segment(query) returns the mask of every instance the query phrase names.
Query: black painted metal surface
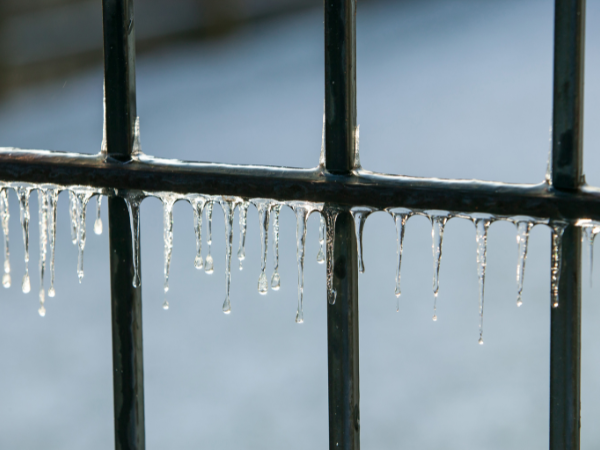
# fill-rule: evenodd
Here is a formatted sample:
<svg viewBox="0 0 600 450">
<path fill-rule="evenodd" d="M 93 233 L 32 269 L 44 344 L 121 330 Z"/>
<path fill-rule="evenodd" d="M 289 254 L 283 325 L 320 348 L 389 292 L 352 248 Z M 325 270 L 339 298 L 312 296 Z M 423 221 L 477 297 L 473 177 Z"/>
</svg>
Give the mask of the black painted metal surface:
<svg viewBox="0 0 600 450">
<path fill-rule="evenodd" d="M 561 262 L 558 307 L 551 309 L 550 381 L 550 450 L 578 450 L 580 446 L 581 299 L 581 229 L 571 223 L 565 229 L 560 257 Z M 553 133 L 552 158 L 552 184 L 558 191 L 577 191 L 583 183 L 583 97 L 584 75 L 585 5 L 585 0 L 556 0 L 555 5 Z"/>
<path fill-rule="evenodd" d="M 143 362 L 142 309 L 141 286 L 137 288 L 132 287 L 133 273 L 133 252 L 129 213 L 125 201 L 120 197 L 110 196 L 108 201 L 111 280 L 111 300 L 112 322 L 115 446 L 116 450 L 145 450 Z M 134 140 L 134 127 L 136 116 L 135 81 L 135 36 L 132 0 L 103 0 L 103 18 L 104 40 L 107 152 L 109 159 L 126 162 L 131 159 Z M 81 180 L 78 184 L 88 184 Z"/>
</svg>

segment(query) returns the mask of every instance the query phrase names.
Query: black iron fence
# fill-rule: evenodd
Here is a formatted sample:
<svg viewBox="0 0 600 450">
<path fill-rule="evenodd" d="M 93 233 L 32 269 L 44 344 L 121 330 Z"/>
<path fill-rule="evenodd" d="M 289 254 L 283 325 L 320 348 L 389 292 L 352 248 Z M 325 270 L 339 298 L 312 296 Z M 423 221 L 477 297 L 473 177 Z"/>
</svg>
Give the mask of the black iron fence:
<svg viewBox="0 0 600 450">
<path fill-rule="evenodd" d="M 328 225 L 335 227 L 335 242 L 328 251 L 334 262 L 333 285 L 338 299 L 328 304 L 329 427 L 331 449 L 356 449 L 360 448 L 357 247 L 350 207 L 437 209 L 514 216 L 521 214 L 566 222 L 560 249 L 560 267 L 557 304 L 551 310 L 550 404 L 550 449 L 572 450 L 579 449 L 580 407 L 581 291 L 581 229 L 575 225 L 577 218 L 600 220 L 600 190 L 584 186 L 582 168 L 583 83 L 585 0 L 555 0 L 554 91 L 551 171 L 548 180 L 538 185 L 527 185 L 416 178 L 376 174 L 359 169 L 356 158 L 356 105 L 355 0 L 326 0 L 325 5 L 325 155 L 323 164 L 313 170 L 178 162 L 134 156 L 136 109 L 135 74 L 135 25 L 132 0 L 103 0 L 107 154 L 89 155 L 6 149 L 0 152 L 0 180 L 73 185 L 122 190 L 155 190 L 158 185 L 162 191 L 317 202 L 336 206 L 337 220 L 328 220 Z M 133 287 L 134 261 L 128 208 L 122 196 L 109 195 L 109 228 L 111 276 L 115 434 L 116 448 L 141 450 L 145 447 L 141 287 Z"/>
</svg>

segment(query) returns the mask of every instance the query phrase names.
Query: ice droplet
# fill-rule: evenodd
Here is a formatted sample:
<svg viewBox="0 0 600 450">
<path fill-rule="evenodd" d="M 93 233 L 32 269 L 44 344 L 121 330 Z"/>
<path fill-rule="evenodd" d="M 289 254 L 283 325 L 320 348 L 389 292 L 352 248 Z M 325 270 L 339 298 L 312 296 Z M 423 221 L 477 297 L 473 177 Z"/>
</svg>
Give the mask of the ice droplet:
<svg viewBox="0 0 600 450">
<path fill-rule="evenodd" d="M 397 299 L 397 313 L 399 310 L 399 298 L 401 294 L 401 267 L 405 229 L 406 222 L 413 213 L 409 210 L 404 208 L 394 208 L 386 210 L 392 217 L 395 223 L 396 232 L 397 252 L 396 283 L 395 281 L 395 295 Z"/>
<path fill-rule="evenodd" d="M 261 271 L 258 283 L 258 292 L 262 295 L 266 295 L 268 291 L 268 282 L 266 274 L 266 269 L 268 249 L 268 239 L 269 227 L 270 211 L 275 201 L 268 199 L 253 199 L 252 202 L 257 209 L 258 213 L 260 231 L 261 245 Z"/>
<path fill-rule="evenodd" d="M 169 304 L 169 303 L 166 299 L 163 303 L 162 307 L 164 310 L 168 310 L 170 305 Z"/>
<path fill-rule="evenodd" d="M 492 218 L 478 217 L 473 219 L 474 224 L 476 228 L 477 258 L 477 268 L 479 288 L 479 341 L 482 342 L 483 330 L 484 304 L 485 282 L 485 276 L 487 261 L 487 235 L 489 227 L 492 222 Z"/>
<path fill-rule="evenodd" d="M 140 207 L 142 202 L 145 197 L 144 193 L 140 191 L 129 190 L 124 193 L 123 198 L 126 204 L 129 213 L 133 258 L 133 268 L 134 272 L 132 281 L 132 285 L 135 289 L 141 285 L 141 276 L 140 269 L 141 265 L 140 258 Z"/>
<path fill-rule="evenodd" d="M 322 265 L 325 261 L 325 218 L 320 214 L 319 235 L 319 251 L 317 255 L 317 262 Z"/>
<path fill-rule="evenodd" d="M 39 235 L 40 257 L 39 261 L 40 283 L 40 310 L 44 308 L 45 295 L 44 284 L 44 279 L 46 263 L 48 236 L 48 198 L 46 189 L 38 188 L 38 200 L 39 222 L 38 220 L 39 228 Z"/>
<path fill-rule="evenodd" d="M 192 207 L 194 222 L 194 228 L 196 240 L 196 255 L 194 261 L 195 268 L 199 270 L 203 268 L 204 263 L 201 255 L 202 245 L 202 219 L 204 207 L 209 198 L 200 194 L 192 194 L 187 196 Z"/>
<path fill-rule="evenodd" d="M 23 278 L 22 283 L 22 292 L 25 293 L 29 293 L 31 289 L 30 278 L 28 273 L 26 272 Z"/>
<path fill-rule="evenodd" d="M 276 291 L 280 289 L 280 276 L 278 272 L 279 262 L 279 217 L 282 205 L 283 204 L 276 203 L 272 205 L 271 213 L 273 214 L 273 233 L 274 255 L 274 271 L 271 278 L 271 288 Z"/>
<path fill-rule="evenodd" d="M 211 254 L 212 238 L 212 222 L 214 203 L 214 199 L 211 199 L 206 202 L 205 207 L 207 223 L 208 238 L 207 241 L 207 255 L 204 262 L 204 269 L 206 274 L 212 274 L 214 271 L 214 265 L 213 258 Z"/>
<path fill-rule="evenodd" d="M 351 213 L 355 223 L 355 232 L 357 241 L 358 257 L 358 267 L 360 274 L 365 272 L 363 257 L 363 233 L 364 227 L 366 220 L 371 213 L 375 211 L 375 209 L 370 207 L 355 207 L 351 209 Z"/>
<path fill-rule="evenodd" d="M 245 246 L 247 227 L 247 213 L 249 205 L 248 201 L 242 199 L 240 204 L 238 208 L 239 218 L 239 226 L 240 232 L 239 247 L 237 256 L 239 261 L 239 270 L 243 270 L 243 263 L 242 263 L 245 258 Z"/>
<path fill-rule="evenodd" d="M 329 304 L 335 304 L 337 293 L 333 287 L 334 265 L 334 252 L 335 230 L 335 224 L 338 216 L 341 209 L 334 206 L 324 206 L 322 213 L 325 217 L 326 231 L 326 256 L 327 264 L 326 268 L 327 286 L 327 295 Z"/>
<path fill-rule="evenodd" d="M 552 308 L 555 308 L 559 306 L 559 290 L 561 266 L 562 242 L 562 237 L 567 224 L 566 222 L 558 221 L 554 221 L 550 224 L 552 229 L 552 240 L 551 285 Z"/>
<path fill-rule="evenodd" d="M 96 214 L 96 219 L 94 225 L 94 231 L 96 235 L 101 235 L 103 231 L 103 226 L 101 216 L 101 207 L 102 197 L 100 194 L 96 196 L 96 202 L 97 207 Z"/>
<path fill-rule="evenodd" d="M 48 221 L 48 230 L 50 253 L 50 287 L 48 291 L 48 297 L 55 297 L 54 281 L 55 279 L 55 253 L 56 231 L 57 209 L 57 204 L 59 192 L 59 188 L 49 188 L 47 192 L 48 212 L 49 210 Z"/>
<path fill-rule="evenodd" d="M 230 292 L 231 276 L 231 263 L 233 240 L 233 224 L 235 207 L 238 202 L 237 198 L 229 197 L 223 197 L 220 202 L 224 214 L 225 228 L 226 260 L 225 269 L 226 295 L 222 309 L 225 314 L 230 314 L 231 312 Z"/>
<path fill-rule="evenodd" d="M 5 273 L 3 276 L 2 281 L 2 283 L 5 288 L 9 288 L 11 285 L 11 277 L 9 273 Z"/>
<path fill-rule="evenodd" d="M 10 218 L 7 190 L 3 187 L 0 191 L 0 220 L 2 224 L 2 228 L 4 237 L 4 270 L 5 274 L 3 277 L 3 284 L 6 288 L 10 287 L 11 283 L 10 275 L 9 274 L 11 269 L 10 264 L 9 239 L 9 216 Z"/>
<path fill-rule="evenodd" d="M 26 293 L 30 292 L 30 283 L 28 270 L 29 256 L 29 223 L 30 219 L 29 204 L 29 198 L 32 187 L 19 186 L 16 190 L 19 199 L 20 211 L 20 219 L 22 228 L 25 252 L 24 256 L 25 266 L 25 274 L 23 278 L 22 287 L 23 292 Z"/>
<path fill-rule="evenodd" d="M 516 223 L 517 229 L 517 234 L 516 238 L 518 247 L 518 256 L 517 273 L 516 277 L 517 281 L 517 305 L 519 308 L 522 304 L 522 296 L 524 281 L 525 267 L 527 255 L 529 234 L 534 225 L 534 223 L 530 221 L 519 221 Z"/>
<path fill-rule="evenodd" d="M 439 292 L 439 273 L 442 254 L 442 249 L 444 228 L 447 222 L 450 217 L 448 213 L 439 211 L 441 212 L 428 212 L 428 216 L 432 224 L 432 241 L 433 263 L 433 283 L 434 305 L 434 315 L 437 308 L 437 299 Z"/>
</svg>

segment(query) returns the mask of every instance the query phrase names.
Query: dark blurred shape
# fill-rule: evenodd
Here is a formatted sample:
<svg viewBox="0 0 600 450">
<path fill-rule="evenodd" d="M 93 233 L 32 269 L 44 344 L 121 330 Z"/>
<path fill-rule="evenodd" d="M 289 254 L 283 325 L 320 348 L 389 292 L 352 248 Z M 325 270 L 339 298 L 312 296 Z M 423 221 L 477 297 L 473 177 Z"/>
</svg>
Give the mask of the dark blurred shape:
<svg viewBox="0 0 600 450">
<path fill-rule="evenodd" d="M 18 86 L 65 75 L 75 70 L 102 63 L 102 19 L 101 2 L 97 0 L 2 0 L 0 4 L 0 94 Z M 296 10 L 321 5 L 321 0 L 140 0 L 135 3 L 137 50 L 143 52 L 173 40 L 196 39 L 223 34 L 245 23 Z"/>
</svg>

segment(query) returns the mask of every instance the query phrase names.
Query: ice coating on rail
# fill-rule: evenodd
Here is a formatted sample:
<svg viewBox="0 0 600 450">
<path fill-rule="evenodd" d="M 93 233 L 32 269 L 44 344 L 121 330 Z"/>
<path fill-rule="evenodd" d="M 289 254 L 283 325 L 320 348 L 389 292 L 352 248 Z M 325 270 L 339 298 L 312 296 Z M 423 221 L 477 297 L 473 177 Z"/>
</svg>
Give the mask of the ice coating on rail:
<svg viewBox="0 0 600 450">
<path fill-rule="evenodd" d="M 209 199 L 205 205 L 206 216 L 207 222 L 207 230 L 208 234 L 207 243 L 207 255 L 204 262 L 204 269 L 206 274 L 212 274 L 214 271 L 214 263 L 213 258 L 211 254 L 212 240 L 212 221 L 214 205 L 214 199 Z"/>
<path fill-rule="evenodd" d="M 22 282 L 22 291 L 25 293 L 29 293 L 31 288 L 30 282 L 29 271 L 29 223 L 30 219 L 29 202 L 30 193 L 32 189 L 31 187 L 23 186 L 16 187 L 16 192 L 19 200 L 20 210 L 20 220 L 23 234 L 24 248 L 25 273 Z"/>
<path fill-rule="evenodd" d="M 124 193 L 123 198 L 126 204 L 129 214 L 131 235 L 133 267 L 134 271 L 133 276 L 132 285 L 135 289 L 141 286 L 141 276 L 140 269 L 141 265 L 140 260 L 140 207 L 145 196 L 142 192 L 131 190 Z"/>
<path fill-rule="evenodd" d="M 96 198 L 96 219 L 94 223 L 94 231 L 96 235 L 101 235 L 103 231 L 103 225 L 101 217 L 101 209 L 102 195 L 97 195 Z"/>
<path fill-rule="evenodd" d="M 562 237 L 567 224 L 567 223 L 560 221 L 555 221 L 550 224 L 552 231 L 551 276 L 551 289 L 552 307 L 555 308 L 559 306 L 559 290 L 561 266 L 562 242 Z"/>
<path fill-rule="evenodd" d="M 48 198 L 46 189 L 38 188 L 38 212 L 39 238 L 40 254 L 39 261 L 40 283 L 39 299 L 40 303 L 39 312 L 40 316 L 44 317 L 46 312 L 45 307 L 45 298 L 44 279 L 46 262 L 48 238 Z"/>
<path fill-rule="evenodd" d="M 492 222 L 491 218 L 478 217 L 473 219 L 474 224 L 476 228 L 477 260 L 477 269 L 479 288 L 479 344 L 483 345 L 483 325 L 485 289 L 485 277 L 487 262 L 487 235 L 489 227 Z"/>
<path fill-rule="evenodd" d="M 317 262 L 322 265 L 325 261 L 325 219 L 323 215 L 320 215 L 319 232 L 319 250 L 317 256 Z"/>
<path fill-rule="evenodd" d="M 324 100 L 323 115 L 322 137 L 321 149 L 320 153 L 319 164 L 321 167 L 325 167 L 325 162 L 326 164 L 325 157 L 325 119 L 326 121 L 325 112 L 325 102 Z"/>
<path fill-rule="evenodd" d="M 516 278 L 517 282 L 517 301 L 516 303 L 519 308 L 522 304 L 522 295 L 524 283 L 525 268 L 527 256 L 528 246 L 529 234 L 534 225 L 534 223 L 530 221 L 519 221 L 516 223 L 517 231 L 516 239 L 518 248 L 518 258 Z"/>
<path fill-rule="evenodd" d="M 360 274 L 365 272 L 363 257 L 363 233 L 364 227 L 366 220 L 371 213 L 375 211 L 375 209 L 370 207 L 355 207 L 351 209 L 351 213 L 355 223 L 355 232 L 357 241 L 358 257 L 358 266 Z"/>
<path fill-rule="evenodd" d="M 270 211 L 275 201 L 268 199 L 253 199 L 252 202 L 257 209 L 259 222 L 261 243 L 261 271 L 258 282 L 258 292 L 262 295 L 266 295 L 268 291 L 268 283 L 266 273 L 266 269 L 268 249 L 268 239 L 269 227 Z"/>
<path fill-rule="evenodd" d="M 4 273 L 2 279 L 2 283 L 5 288 L 9 288 L 11 285 L 11 277 L 10 273 L 11 269 L 10 262 L 9 239 L 9 218 L 10 216 L 8 198 L 8 193 L 6 188 L 0 188 L 0 220 L 2 224 L 2 228 L 4 237 Z"/>
<path fill-rule="evenodd" d="M 48 290 L 48 297 L 55 297 L 55 290 L 54 286 L 55 276 L 55 259 L 56 235 L 57 213 L 57 205 L 59 192 L 59 188 L 49 188 L 47 192 L 48 212 L 49 210 L 48 219 L 48 232 L 50 252 L 50 287 Z"/>
<path fill-rule="evenodd" d="M 239 222 L 240 236 L 239 243 L 239 247 L 237 255 L 239 262 L 239 270 L 243 270 L 243 261 L 245 258 L 245 246 L 247 227 L 247 215 L 249 204 L 250 203 L 246 200 L 241 199 L 238 208 Z"/>
<path fill-rule="evenodd" d="M 337 293 L 333 287 L 334 265 L 334 251 L 335 229 L 335 224 L 338 216 L 341 211 L 338 207 L 332 206 L 325 206 L 322 211 L 322 213 L 325 217 L 326 239 L 326 258 L 327 262 L 326 264 L 327 296 L 329 304 L 335 304 Z"/>
<path fill-rule="evenodd" d="M 401 294 L 401 267 L 403 248 L 403 242 L 404 238 L 406 222 L 413 212 L 404 208 L 393 208 L 387 210 L 394 220 L 396 232 L 397 254 L 396 279 L 395 282 L 395 295 L 397 299 L 397 313 L 399 310 L 399 298 Z"/>
<path fill-rule="evenodd" d="M 278 272 L 279 264 L 279 217 L 282 205 L 283 204 L 275 203 L 272 207 L 271 212 L 273 215 L 273 234 L 274 256 L 274 265 L 273 274 L 271 278 L 271 288 L 276 291 L 280 289 L 280 276 Z"/>
<path fill-rule="evenodd" d="M 442 253 L 443 235 L 445 226 L 450 216 L 445 212 L 436 212 L 434 213 L 429 213 L 428 216 L 432 225 L 432 241 L 433 263 L 433 283 L 434 305 L 434 311 L 433 320 L 437 321 L 437 299 L 439 292 L 439 275 Z"/>
<path fill-rule="evenodd" d="M 233 224 L 235 207 L 237 202 L 236 198 L 224 197 L 219 200 L 224 214 L 225 230 L 226 256 L 225 269 L 226 295 L 222 309 L 225 314 L 229 314 L 231 311 L 230 292 L 231 276 L 231 263 L 233 239 Z"/>
<path fill-rule="evenodd" d="M 194 223 L 194 227 L 196 242 L 196 255 L 194 261 L 195 268 L 199 270 L 203 268 L 204 262 L 201 254 L 202 248 L 202 221 L 203 211 L 209 197 L 199 194 L 191 194 L 187 197 L 192 207 Z"/>
<path fill-rule="evenodd" d="M 91 188 L 82 187 L 70 188 L 70 193 L 72 190 L 75 201 L 76 211 L 76 222 L 77 238 L 76 242 L 78 246 L 78 258 L 77 271 L 79 282 L 81 283 L 84 276 L 84 252 L 86 241 L 86 213 L 87 205 L 91 197 L 97 193 Z"/>
<path fill-rule="evenodd" d="M 174 203 L 178 200 L 178 196 L 176 194 L 168 193 L 161 193 L 157 195 L 161 200 L 163 204 L 163 223 L 164 231 L 163 235 L 164 241 L 164 292 L 167 293 L 169 289 L 169 281 L 171 260 L 172 256 L 173 240 L 173 209 Z M 165 298 L 165 302 L 163 305 L 163 309 L 166 304 L 168 310 L 168 302 Z"/>
<path fill-rule="evenodd" d="M 297 256 L 298 284 L 298 303 L 295 321 L 297 323 L 303 323 L 303 301 L 304 279 L 304 265 L 306 241 L 307 223 L 308 218 L 312 212 L 318 209 L 318 206 L 314 204 L 306 202 L 289 202 L 288 204 L 294 211 L 296 218 L 296 238 Z"/>
</svg>

